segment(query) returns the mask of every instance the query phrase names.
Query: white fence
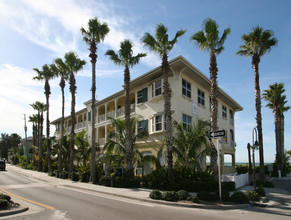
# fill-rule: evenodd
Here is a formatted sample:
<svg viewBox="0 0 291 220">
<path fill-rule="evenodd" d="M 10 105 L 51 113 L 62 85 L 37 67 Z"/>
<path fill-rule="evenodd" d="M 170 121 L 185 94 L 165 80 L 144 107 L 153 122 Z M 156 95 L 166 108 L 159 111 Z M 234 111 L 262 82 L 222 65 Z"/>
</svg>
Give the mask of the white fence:
<svg viewBox="0 0 291 220">
<path fill-rule="evenodd" d="M 249 174 L 247 173 L 245 174 L 241 174 L 239 175 L 235 174 L 231 174 L 223 175 L 222 177 L 222 181 L 225 182 L 235 182 L 236 188 L 239 188 L 245 185 L 249 184 Z"/>
</svg>

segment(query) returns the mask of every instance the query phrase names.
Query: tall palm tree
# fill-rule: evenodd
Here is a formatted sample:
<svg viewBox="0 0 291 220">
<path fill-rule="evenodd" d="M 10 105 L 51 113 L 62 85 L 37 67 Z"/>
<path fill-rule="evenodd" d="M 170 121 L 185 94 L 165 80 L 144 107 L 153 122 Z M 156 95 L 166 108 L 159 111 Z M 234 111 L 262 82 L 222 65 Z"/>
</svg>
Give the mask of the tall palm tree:
<svg viewBox="0 0 291 220">
<path fill-rule="evenodd" d="M 59 149 L 58 154 L 58 173 L 59 178 L 62 178 L 62 154 L 64 130 L 64 126 L 65 98 L 64 91 L 66 84 L 66 82 L 69 78 L 69 72 L 67 67 L 63 60 L 61 58 L 57 58 L 54 65 L 52 65 L 52 69 L 60 79 L 60 83 L 59 84 L 61 88 L 62 96 L 62 111 L 61 128 L 61 133 Z"/>
<path fill-rule="evenodd" d="M 271 48 L 277 45 L 277 39 L 273 37 L 274 35 L 271 30 L 264 30 L 262 27 L 258 26 L 254 28 L 249 34 L 242 34 L 242 40 L 244 44 L 240 46 L 240 50 L 235 54 L 240 56 L 252 57 L 252 66 L 254 70 L 255 90 L 255 100 L 256 116 L 256 120 L 258 132 L 259 147 L 260 169 L 260 179 L 263 180 L 265 179 L 264 170 L 264 165 L 263 142 L 262 124 L 261 105 L 261 96 L 259 78 L 259 64 L 263 56 L 268 52 L 270 52 Z"/>
<path fill-rule="evenodd" d="M 273 110 L 275 122 L 276 152 L 276 163 L 278 163 L 278 166 L 281 171 L 282 169 L 282 164 L 284 156 L 284 150 L 282 132 L 282 110 L 287 107 L 291 108 L 289 106 L 285 106 L 286 102 L 286 95 L 282 95 L 285 91 L 284 87 L 284 83 L 276 83 L 269 86 L 269 89 L 265 90 L 264 89 L 263 98 L 268 102 L 266 106 Z"/>
<path fill-rule="evenodd" d="M 19 144 L 20 144 L 21 138 L 17 133 L 12 133 L 9 137 L 10 144 L 13 150 L 13 162 L 15 165 L 18 161 L 17 156 L 16 158 L 17 153 L 17 149 Z"/>
<path fill-rule="evenodd" d="M 69 80 L 70 84 L 71 100 L 71 118 L 72 124 L 70 137 L 71 139 L 70 151 L 69 172 L 70 177 L 73 178 L 74 166 L 73 161 L 74 163 L 74 149 L 75 141 L 74 143 L 75 137 L 74 139 L 75 133 L 74 134 L 75 126 L 75 96 L 77 87 L 76 86 L 75 74 L 82 69 L 86 62 L 85 60 L 81 60 L 74 52 L 69 52 L 65 54 L 65 61 L 66 67 L 67 67 L 70 74 Z"/>
<path fill-rule="evenodd" d="M 91 121 L 92 119 L 91 150 L 91 163 L 90 176 L 90 180 L 93 184 L 97 182 L 96 173 L 96 159 L 95 161 L 96 150 L 95 141 L 96 143 L 95 136 L 95 110 L 96 76 L 96 69 L 97 53 L 96 55 L 97 48 L 97 44 L 104 40 L 105 36 L 109 33 L 109 28 L 107 24 L 105 23 L 100 23 L 97 18 L 93 18 L 95 19 L 90 19 L 88 23 L 88 31 L 81 27 L 81 32 L 83 36 L 83 40 L 90 46 L 89 51 L 90 49 L 90 53 L 89 57 L 91 58 L 92 68 L 92 87 L 91 89 L 92 93 L 91 116 L 92 114 Z"/>
<path fill-rule="evenodd" d="M 285 94 L 282 98 L 281 103 L 280 109 L 281 113 L 281 133 L 282 145 L 282 149 L 285 149 L 284 144 L 284 138 L 285 134 L 284 136 L 285 127 L 284 112 L 286 112 L 291 108 L 290 106 L 286 106 L 287 103 L 286 96 Z"/>
<path fill-rule="evenodd" d="M 52 174 L 52 170 L 51 153 L 50 131 L 49 109 L 49 99 L 51 92 L 49 81 L 55 77 L 55 75 L 50 66 L 46 64 L 44 65 L 43 65 L 41 70 L 34 68 L 33 70 L 37 72 L 37 76 L 33 78 L 34 80 L 45 81 L 44 89 L 45 91 L 44 93 L 46 97 L 46 108 L 47 106 L 46 113 L 46 137 L 47 154 L 48 160 L 48 170 L 49 174 Z"/>
<path fill-rule="evenodd" d="M 38 112 L 38 140 L 37 142 L 39 154 L 38 171 L 42 171 L 43 167 L 42 160 L 43 162 L 43 157 L 42 159 L 43 153 L 42 147 L 43 143 L 43 111 L 44 113 L 47 109 L 47 105 L 41 102 L 37 101 L 35 103 L 31 104 L 32 108 Z"/>
<path fill-rule="evenodd" d="M 210 53 L 210 62 L 209 67 L 211 84 L 210 95 L 211 104 L 210 121 L 211 126 L 210 127 L 212 132 L 217 130 L 217 92 L 218 88 L 217 81 L 218 70 L 216 56 L 220 54 L 224 49 L 224 43 L 231 30 L 228 28 L 224 30 L 221 38 L 219 35 L 218 25 L 215 20 L 209 18 L 203 21 L 202 26 L 203 30 L 199 31 L 191 36 L 190 40 L 193 40 L 198 49 Z M 217 153 L 214 149 L 211 154 L 211 167 L 215 175 L 217 175 Z"/>
<path fill-rule="evenodd" d="M 209 136 L 209 132 L 210 124 L 207 122 L 199 120 L 195 123 L 191 124 L 184 128 L 183 124 L 178 122 L 174 121 L 174 126 L 176 131 L 176 135 L 174 135 L 174 145 L 173 152 L 177 159 L 177 164 L 189 168 L 197 170 L 202 170 L 202 162 L 206 155 L 209 151 L 211 145 L 211 141 Z"/>
<path fill-rule="evenodd" d="M 169 176 L 172 180 L 173 174 L 173 157 L 172 153 L 173 147 L 172 121 L 171 104 L 171 90 L 170 85 L 168 80 L 170 69 L 168 61 L 168 55 L 169 53 L 177 42 L 179 37 L 183 36 L 187 30 L 182 30 L 178 31 L 173 39 L 169 41 L 168 34 L 168 29 L 162 24 L 157 24 L 155 32 L 155 37 L 148 33 L 145 34 L 142 40 L 145 46 L 147 46 L 150 50 L 155 52 L 159 54 L 162 60 L 162 67 L 161 69 L 163 77 L 163 87 L 164 105 L 164 109 L 166 121 L 166 136 L 167 156 L 168 170 Z"/>
<path fill-rule="evenodd" d="M 125 92 L 125 130 L 126 152 L 126 168 L 127 176 L 131 179 L 134 175 L 134 169 L 132 159 L 133 161 L 132 145 L 133 147 L 132 139 L 132 135 L 130 117 L 130 69 L 128 68 L 132 67 L 131 68 L 139 62 L 141 58 L 146 56 L 146 54 L 144 53 L 139 53 L 135 56 L 133 56 L 132 44 L 129 40 L 125 40 L 120 44 L 120 48 L 117 55 L 113 50 L 108 50 L 106 53 L 115 64 L 119 65 L 124 66 L 124 85 L 123 85 Z"/>
</svg>

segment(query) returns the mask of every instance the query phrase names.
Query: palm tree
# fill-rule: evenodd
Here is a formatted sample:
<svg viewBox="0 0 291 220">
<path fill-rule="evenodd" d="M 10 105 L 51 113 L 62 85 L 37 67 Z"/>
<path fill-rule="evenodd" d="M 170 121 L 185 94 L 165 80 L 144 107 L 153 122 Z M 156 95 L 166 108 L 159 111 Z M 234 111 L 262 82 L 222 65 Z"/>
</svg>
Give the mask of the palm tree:
<svg viewBox="0 0 291 220">
<path fill-rule="evenodd" d="M 210 122 L 211 126 L 210 127 L 212 132 L 217 131 L 217 92 L 218 88 L 217 81 L 218 70 L 216 56 L 220 54 L 224 49 L 223 45 L 226 39 L 230 32 L 230 28 L 225 29 L 221 37 L 219 37 L 219 27 L 215 20 L 209 18 L 204 21 L 202 27 L 204 29 L 192 35 L 190 39 L 193 40 L 198 49 L 210 53 L 210 62 L 209 67 L 211 84 L 210 95 L 211 105 Z M 216 150 L 212 150 L 211 157 L 211 167 L 215 175 L 217 175 L 217 154 Z"/>
<path fill-rule="evenodd" d="M 209 151 L 211 146 L 211 141 L 209 136 L 209 132 L 210 124 L 207 122 L 200 120 L 196 121 L 198 122 L 188 125 L 186 129 L 182 123 L 177 123 L 179 122 L 174 121 L 174 126 L 176 130 L 176 134 L 174 137 L 174 145 L 173 152 L 177 159 L 176 163 L 182 166 L 193 169 L 198 170 L 202 170 L 202 161 L 203 159 Z"/>
<path fill-rule="evenodd" d="M 70 151 L 69 172 L 70 177 L 73 178 L 74 166 L 73 161 L 74 163 L 74 148 L 75 142 L 74 144 L 75 137 L 74 139 L 75 133 L 74 134 L 75 126 L 75 96 L 77 87 L 76 86 L 75 74 L 83 68 L 87 61 L 79 59 L 77 55 L 73 52 L 69 52 L 65 54 L 65 61 L 66 67 L 67 67 L 70 74 L 69 81 L 70 79 L 70 90 L 72 98 L 71 99 L 71 118 L 72 124 L 70 137 L 71 139 Z"/>
<path fill-rule="evenodd" d="M 9 137 L 10 144 L 13 150 L 13 162 L 15 165 L 18 161 L 17 156 L 16 158 L 17 153 L 17 149 L 19 144 L 20 144 L 21 138 L 18 134 L 14 133 L 12 133 Z"/>
<path fill-rule="evenodd" d="M 62 110 L 61 129 L 61 133 L 59 149 L 58 162 L 58 173 L 59 178 L 62 178 L 62 148 L 63 144 L 64 128 L 64 120 L 65 104 L 65 100 L 64 89 L 66 85 L 66 82 L 69 78 L 69 73 L 68 69 L 66 65 L 61 58 L 59 58 L 55 60 L 55 65 L 51 65 L 53 70 L 56 74 L 58 76 L 61 78 L 60 81 L 59 86 L 60 84 L 62 95 Z"/>
<path fill-rule="evenodd" d="M 260 179 L 263 180 L 265 179 L 264 170 L 264 165 L 263 142 L 262 126 L 261 105 L 261 99 L 259 79 L 259 64 L 261 59 L 266 53 L 270 51 L 273 46 L 277 45 L 277 39 L 273 37 L 274 35 L 271 30 L 264 30 L 262 27 L 258 26 L 253 28 L 251 32 L 247 34 L 242 35 L 242 40 L 244 44 L 240 46 L 240 50 L 235 54 L 240 56 L 252 57 L 252 66 L 254 70 L 255 90 L 255 100 L 256 116 L 256 120 L 258 132 L 259 147 L 260 169 Z"/>
<path fill-rule="evenodd" d="M 32 126 L 33 139 L 33 143 L 31 143 L 35 146 L 37 145 L 38 135 L 38 115 L 36 114 L 31 115 L 33 116 L 29 116 L 29 123 L 30 121 L 33 125 Z"/>
<path fill-rule="evenodd" d="M 96 143 L 95 136 L 95 109 L 96 77 L 96 73 L 95 68 L 96 70 L 97 53 L 96 55 L 97 48 L 97 44 L 104 40 L 105 36 L 107 35 L 109 31 L 109 27 L 106 23 L 100 24 L 97 18 L 93 18 L 95 19 L 90 19 L 88 23 L 88 31 L 81 27 L 81 32 L 83 36 L 83 40 L 90 46 L 89 51 L 90 49 L 90 53 L 89 57 L 91 58 L 92 68 L 92 89 L 91 87 L 92 95 L 92 101 L 91 110 L 92 120 L 91 149 L 91 160 L 90 179 L 92 183 L 96 183 L 97 182 L 96 173 L 96 162 L 95 158 L 96 152 L 95 141 Z"/>
<path fill-rule="evenodd" d="M 43 65 L 41 70 L 34 68 L 33 70 L 37 72 L 37 76 L 33 78 L 34 80 L 45 81 L 44 90 L 45 88 L 46 103 L 46 107 L 47 107 L 46 111 L 47 115 L 46 120 L 46 143 L 48 154 L 47 153 L 48 161 L 48 170 L 49 174 L 52 174 L 52 170 L 51 153 L 50 133 L 50 129 L 49 112 L 49 97 L 51 93 L 50 88 L 49 80 L 53 79 L 55 76 L 54 72 L 52 71 L 51 67 L 45 64 L 46 65 Z"/>
<path fill-rule="evenodd" d="M 284 144 L 284 135 L 285 127 L 284 112 L 286 112 L 291 108 L 290 106 L 286 106 L 287 103 L 286 96 L 285 94 L 284 96 L 282 96 L 281 104 L 280 108 L 281 114 L 281 129 L 282 149 L 285 149 Z"/>
<path fill-rule="evenodd" d="M 82 165 L 86 165 L 89 160 L 90 156 L 91 149 L 87 140 L 86 136 L 86 132 L 84 129 L 83 131 L 77 134 L 76 134 L 75 138 L 75 142 L 77 147 L 76 157 L 77 155 L 78 165 L 82 160 Z"/>
<path fill-rule="evenodd" d="M 276 83 L 269 86 L 269 89 L 265 90 L 264 89 L 263 98 L 269 103 L 265 106 L 273 110 L 275 122 L 276 152 L 276 163 L 278 163 L 278 166 L 281 171 L 282 169 L 282 164 L 284 156 L 284 150 L 282 132 L 282 120 L 282 110 L 288 108 L 290 106 L 285 106 L 286 102 L 286 96 L 282 94 L 285 92 L 284 85 L 284 83 Z"/>
<path fill-rule="evenodd" d="M 38 139 L 37 143 L 39 150 L 39 158 L 38 167 L 38 171 L 42 171 L 43 166 L 42 163 L 42 157 L 43 153 L 42 149 L 43 141 L 43 112 L 47 110 L 47 108 L 46 104 L 42 103 L 38 101 L 34 102 L 36 103 L 31 104 L 32 108 L 38 112 Z"/>
<path fill-rule="evenodd" d="M 176 33 L 175 37 L 171 40 L 168 39 L 168 29 L 162 24 L 157 24 L 155 32 L 155 37 L 154 37 L 148 33 L 145 34 L 142 40 L 145 45 L 151 50 L 159 54 L 162 60 L 162 67 L 161 69 L 163 77 L 163 87 L 164 105 L 164 109 L 166 121 L 166 136 L 167 156 L 168 170 L 169 176 L 172 180 L 173 174 L 173 157 L 172 153 L 173 147 L 172 121 L 171 104 L 171 89 L 168 80 L 170 69 L 168 61 L 168 55 L 169 53 L 177 42 L 178 38 L 185 34 L 186 30 L 181 30 Z"/>
<path fill-rule="evenodd" d="M 139 53 L 135 56 L 133 56 L 132 44 L 129 40 L 125 40 L 120 44 L 120 48 L 117 55 L 113 50 L 108 50 L 106 53 L 115 64 L 119 65 L 124 66 L 124 87 L 123 85 L 125 92 L 125 130 L 126 152 L 126 168 L 127 176 L 131 179 L 134 175 L 134 169 L 132 161 L 133 160 L 132 149 L 132 145 L 133 145 L 131 136 L 133 135 L 131 131 L 130 112 L 130 69 L 128 68 L 132 67 L 131 68 L 139 62 L 141 58 L 146 56 L 146 54 L 144 53 Z"/>
<path fill-rule="evenodd" d="M 106 143 L 103 149 L 103 151 L 107 156 L 110 155 L 118 155 L 124 162 L 124 157 L 127 164 L 127 157 L 126 132 L 125 128 L 126 124 L 125 120 L 121 119 L 112 119 L 112 125 L 114 129 L 108 133 L 108 135 Z M 136 166 L 140 166 L 145 164 L 146 163 L 153 163 L 159 166 L 159 162 L 155 156 L 151 155 L 143 156 L 141 152 L 139 152 L 136 145 L 136 141 L 141 140 L 142 140 L 149 135 L 146 131 L 139 131 L 136 135 L 135 131 L 137 119 L 132 117 L 131 121 L 131 125 L 130 127 L 132 135 L 131 138 L 132 147 L 133 163 Z"/>
</svg>

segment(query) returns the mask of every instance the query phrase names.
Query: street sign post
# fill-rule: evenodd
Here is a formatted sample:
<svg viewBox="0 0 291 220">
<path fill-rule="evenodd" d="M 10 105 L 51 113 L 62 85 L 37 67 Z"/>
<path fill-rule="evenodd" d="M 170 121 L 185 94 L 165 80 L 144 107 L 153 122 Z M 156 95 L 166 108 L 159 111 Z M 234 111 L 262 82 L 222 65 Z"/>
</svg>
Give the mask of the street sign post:
<svg viewBox="0 0 291 220">
<path fill-rule="evenodd" d="M 222 147 L 222 137 L 226 136 L 225 135 L 225 130 L 218 130 L 210 133 L 210 137 L 212 138 L 214 146 L 215 144 L 216 146 L 218 157 L 218 176 L 219 190 L 219 194 L 220 200 L 222 200 L 222 196 L 221 181 L 221 173 L 220 158 Z"/>
</svg>

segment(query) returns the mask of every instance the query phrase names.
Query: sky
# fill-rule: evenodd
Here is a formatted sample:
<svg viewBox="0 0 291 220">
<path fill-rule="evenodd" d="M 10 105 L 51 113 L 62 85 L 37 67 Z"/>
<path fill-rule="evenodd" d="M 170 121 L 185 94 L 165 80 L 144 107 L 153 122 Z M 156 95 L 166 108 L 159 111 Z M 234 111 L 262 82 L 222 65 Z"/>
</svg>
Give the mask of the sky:
<svg viewBox="0 0 291 220">
<path fill-rule="evenodd" d="M 76 111 L 84 108 L 84 102 L 89 100 L 91 96 L 91 69 L 88 46 L 83 42 L 80 27 L 87 29 L 89 19 L 96 17 L 102 22 L 106 22 L 111 30 L 103 42 L 98 45 L 97 75 L 96 94 L 99 100 L 121 90 L 123 82 L 123 68 L 114 65 L 104 54 L 109 49 L 118 50 L 121 41 L 128 39 L 134 43 L 134 54 L 145 52 L 149 55 L 145 58 L 141 59 L 140 63 L 131 69 L 131 78 L 133 79 L 160 65 L 160 58 L 143 46 L 141 39 L 146 31 L 153 34 L 157 24 L 162 23 L 169 29 L 169 39 L 173 38 L 177 30 L 184 29 L 188 31 L 177 43 L 169 55 L 170 60 L 181 54 L 209 78 L 209 54 L 198 50 L 190 39 L 191 35 L 201 30 L 203 21 L 208 18 L 212 18 L 218 23 L 220 32 L 230 26 L 231 32 L 224 44 L 225 50 L 217 57 L 218 69 L 218 85 L 245 109 L 235 114 L 236 162 L 248 162 L 246 143 L 252 143 L 252 131 L 255 126 L 255 114 L 254 73 L 251 64 L 251 59 L 235 55 L 242 43 L 241 36 L 248 33 L 257 25 L 274 32 L 274 36 L 278 39 L 278 45 L 262 58 L 259 67 L 261 92 L 276 82 L 285 84 L 287 100 L 291 98 L 291 42 L 291 1 L 285 0 L 182 0 L 178 1 L 168 0 L 122 0 L 118 1 L 108 0 L 8 0 L 0 0 L 0 133 L 17 133 L 24 138 L 24 113 L 27 117 L 36 113 L 30 105 L 37 101 L 45 102 L 43 83 L 31 79 L 37 75 L 33 68 L 40 68 L 45 64 L 51 64 L 57 58 L 63 58 L 65 53 L 72 51 L 76 52 L 80 58 L 87 60 L 87 65 L 76 75 L 77 85 Z M 264 154 L 265 162 L 273 162 L 275 158 L 274 116 L 271 110 L 265 107 L 266 102 L 262 100 L 263 134 Z M 50 99 L 50 121 L 55 120 L 61 116 L 61 92 L 58 78 L 50 81 L 52 92 Z M 291 151 L 291 110 L 285 113 L 285 148 Z M 66 89 L 66 115 L 70 114 L 70 93 L 67 85 Z M 28 136 L 32 135 L 32 124 L 27 121 Z M 51 126 L 51 134 L 53 135 L 55 126 Z M 257 162 L 259 154 L 257 150 L 256 157 Z"/>
</svg>

